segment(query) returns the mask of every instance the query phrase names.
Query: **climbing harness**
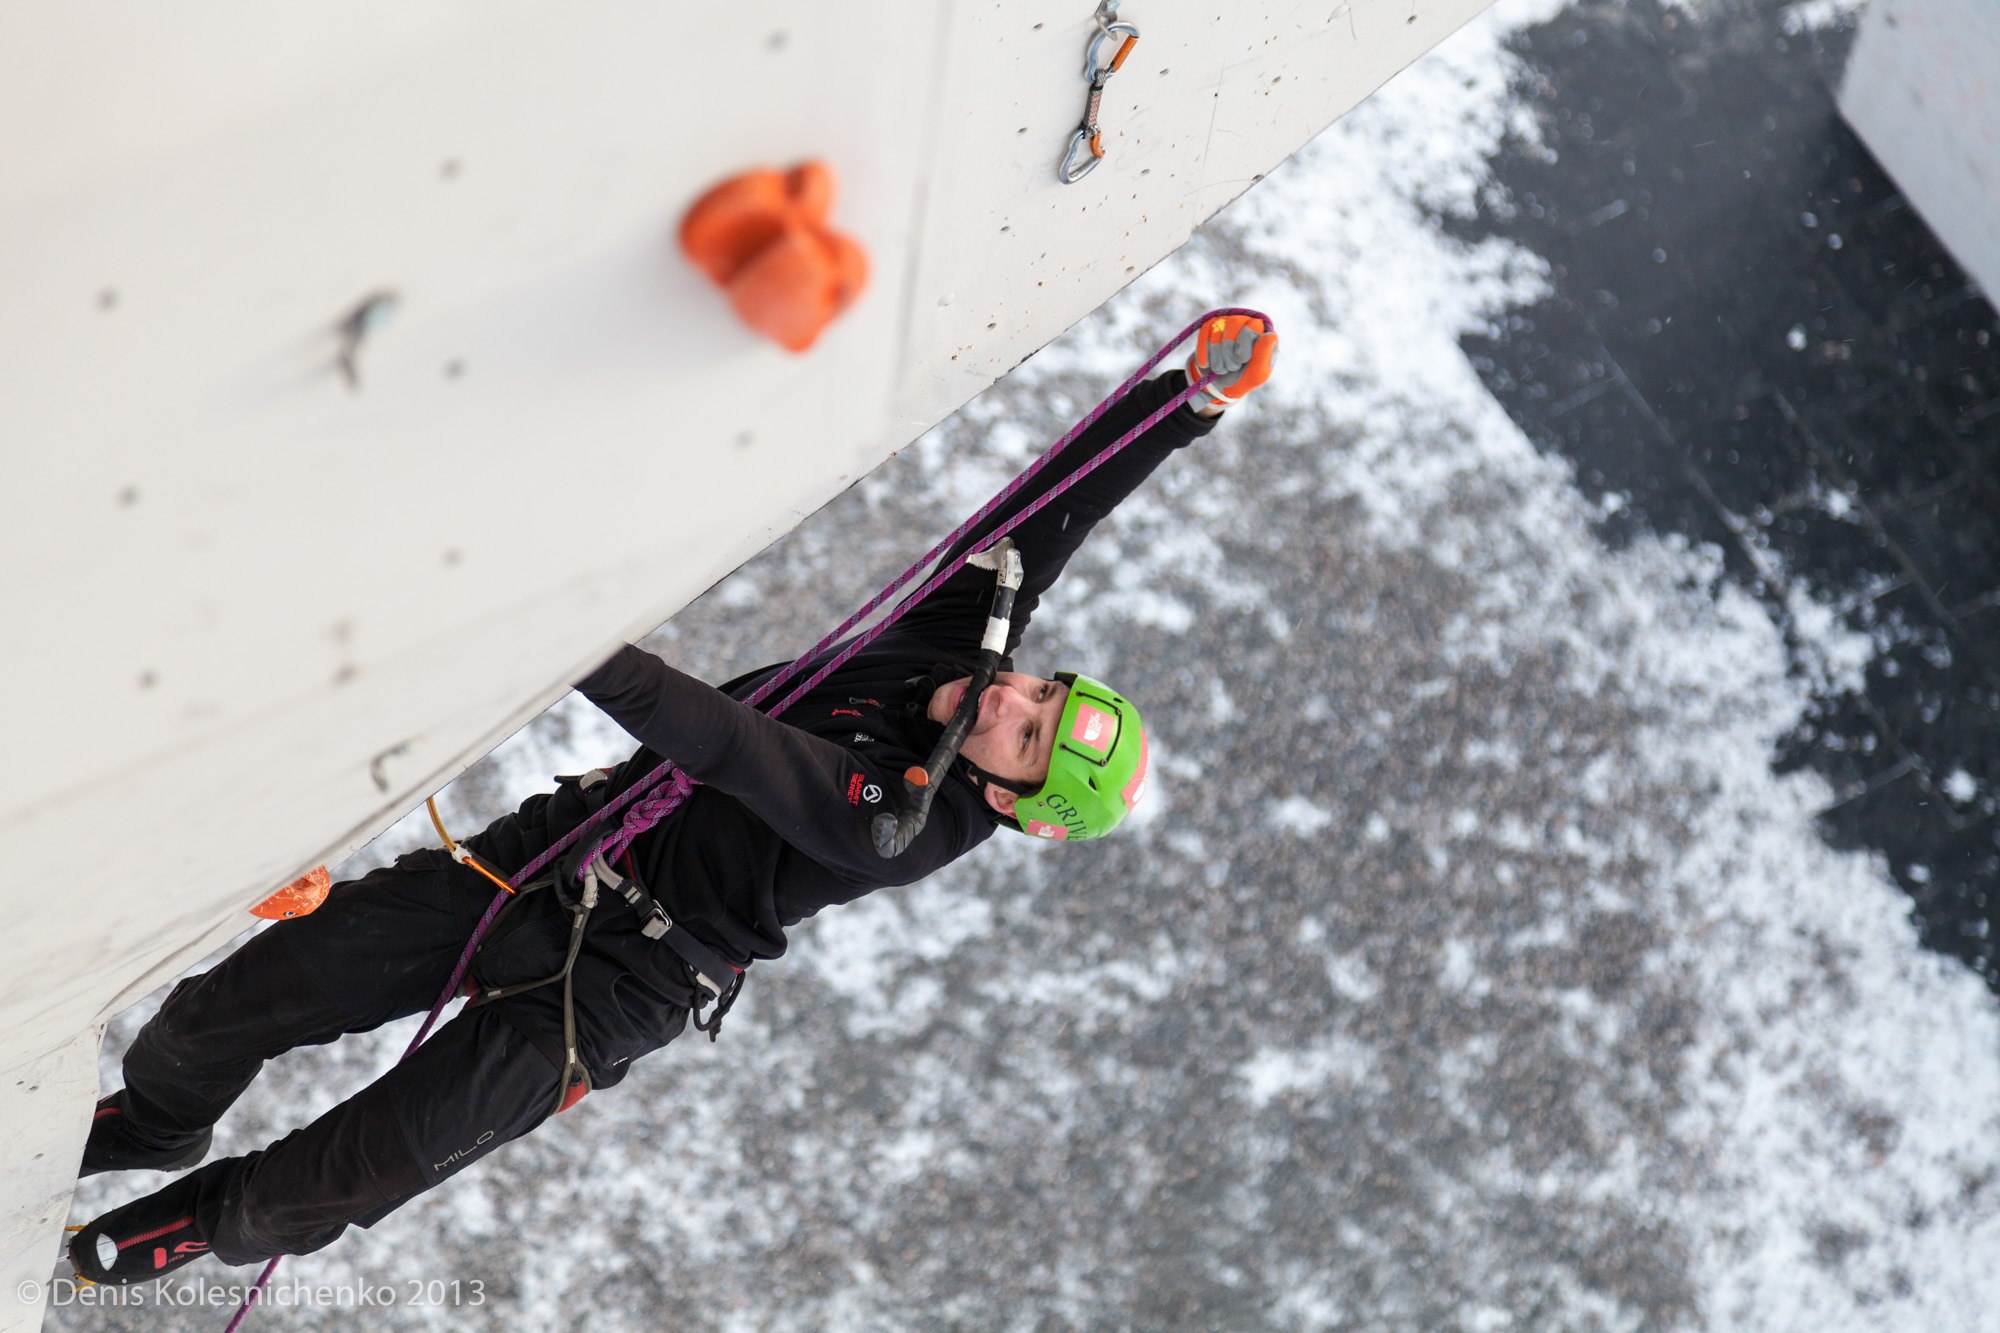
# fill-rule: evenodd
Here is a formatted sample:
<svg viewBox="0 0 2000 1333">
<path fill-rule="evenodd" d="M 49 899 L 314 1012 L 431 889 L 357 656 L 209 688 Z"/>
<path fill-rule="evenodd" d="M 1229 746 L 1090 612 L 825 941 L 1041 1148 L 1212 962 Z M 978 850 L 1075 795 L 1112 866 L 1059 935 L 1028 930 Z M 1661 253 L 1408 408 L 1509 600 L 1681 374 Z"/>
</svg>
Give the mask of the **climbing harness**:
<svg viewBox="0 0 2000 1333">
<path fill-rule="evenodd" d="M 1255 316 L 1275 331 L 1274 321 L 1258 310 L 1230 307 L 1210 311 L 1187 325 L 992 498 L 805 653 L 761 684 L 744 702 L 754 708 L 784 689 L 783 697 L 764 711 L 776 718 L 914 608 L 956 572 L 955 564 L 937 568 L 942 557 L 1000 508 L 1166 360 L 1209 319 L 1233 315 Z M 633 842 L 677 809 L 698 785 L 669 759 L 610 800 L 504 882 L 481 866 L 468 851 L 465 862 L 502 885 L 468 939 L 447 984 L 402 1056 L 406 1060 L 424 1041 L 446 1006 L 461 993 L 471 961 L 502 908 L 560 858 L 581 844 L 579 867 L 618 863 Z M 1174 411 L 1204 392 L 1214 375 L 1205 373 L 991 533 L 988 550 Z M 269 1260 L 224 1331 L 237 1333 L 283 1256 Z M 898 596 L 894 607 L 815 669 L 811 665 Z M 717 1001 L 716 1023 L 740 991 L 743 974 L 739 970 Z M 706 981 L 721 979 L 709 972 L 698 996 L 714 993 Z M 933 571 L 912 593 L 904 591 L 928 571 Z M 617 827 L 606 833 L 612 815 L 622 812 Z M 695 1027 L 709 1031 L 695 1015 Z"/>
<path fill-rule="evenodd" d="M 573 916 L 565 960 L 558 971 L 545 978 L 504 987 L 484 987 L 469 975 L 463 991 L 470 1004 L 487 1003 L 559 982 L 563 985 L 562 1011 L 564 1034 L 562 1067 L 555 1114 L 570 1108 L 589 1091 L 589 1076 L 576 1048 L 572 977 L 589 917 L 597 904 L 599 880 L 593 875 L 584 877 L 580 891 L 573 899 L 558 888 L 557 900 Z M 496 927 L 529 894 L 558 885 L 559 876 L 551 872 L 516 887 L 501 879 L 469 850 L 450 838 L 433 797 L 425 801 L 433 826 L 453 860 L 476 871 L 504 891 L 505 905 L 492 923 Z M 472 957 L 474 962 L 485 947 L 503 937 L 490 930 Z M 609 778 L 601 769 L 579 780 L 580 785 L 593 777 L 599 785 Z"/>
<path fill-rule="evenodd" d="M 560 886 L 588 877 L 622 897 L 638 919 L 642 937 L 664 944 L 681 960 L 694 984 L 693 1024 L 713 1040 L 719 1034 L 720 1020 L 740 986 L 744 969 L 733 965 L 667 914 L 639 877 L 628 846 L 608 854 L 604 843 L 591 846 L 579 841 L 554 863 L 553 877 Z M 609 795 L 609 772 L 598 768 L 577 780 L 588 814 L 593 817 Z M 719 1007 L 704 1025 L 701 1011 L 713 1000 Z"/>
<path fill-rule="evenodd" d="M 480 952 L 497 938 L 495 932 L 514 906 L 507 902 L 474 955 L 463 992 L 472 1003 L 486 1003 L 561 982 L 563 986 L 564 1060 L 556 1113 L 568 1109 L 589 1092 L 589 1073 L 576 1048 L 572 975 L 590 913 L 595 909 L 602 888 L 621 896 L 639 920 L 642 937 L 663 943 L 681 959 L 695 984 L 694 1027 L 716 1039 L 722 1017 L 740 985 L 742 972 L 670 918 L 636 875 L 628 851 L 623 857 L 624 871 L 612 865 L 600 850 L 575 846 L 548 871 L 517 887 L 499 878 L 469 850 L 449 837 L 433 799 L 426 801 L 434 827 L 450 855 L 496 884 L 512 899 L 554 886 L 558 903 L 573 916 L 569 946 L 562 968 L 545 978 L 498 988 L 480 986 L 475 970 Z M 575 784 L 589 817 L 601 808 L 609 794 L 610 772 L 602 768 L 558 782 Z M 712 998 L 719 1006 L 705 1024 L 700 1013 Z M 581 886 L 573 897 L 567 889 L 573 883 Z"/>
<path fill-rule="evenodd" d="M 1064 184 L 1076 183 L 1093 170 L 1104 157 L 1098 117 L 1106 85 L 1111 75 L 1120 69 L 1139 39 L 1139 30 L 1128 22 L 1108 22 L 1117 12 L 1119 0 L 1102 0 L 1093 16 L 1098 32 L 1088 46 L 1083 76 L 1090 86 L 1083 121 L 1070 141 L 1059 167 L 1059 177 Z M 1116 45 L 1107 62 L 1104 54 Z"/>
</svg>

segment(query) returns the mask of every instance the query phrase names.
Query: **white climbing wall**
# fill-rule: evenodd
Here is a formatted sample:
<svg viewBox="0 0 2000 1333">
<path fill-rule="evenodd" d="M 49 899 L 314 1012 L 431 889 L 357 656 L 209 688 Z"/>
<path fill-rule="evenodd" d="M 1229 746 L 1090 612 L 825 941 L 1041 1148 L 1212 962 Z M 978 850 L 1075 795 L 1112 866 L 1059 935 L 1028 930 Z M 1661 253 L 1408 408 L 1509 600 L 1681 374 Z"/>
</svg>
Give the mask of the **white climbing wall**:
<svg viewBox="0 0 2000 1333">
<path fill-rule="evenodd" d="M 1838 98 L 1842 114 L 1952 254 L 1995 304 L 2000 304 L 2000 5 L 1988 0 L 1872 0 L 1863 16 Z"/>
<path fill-rule="evenodd" d="M 445 0 L 390 6 L 207 0 L 193 5 L 10 5 L 0 16 L 0 393 L 8 762 L 0 768 L 0 1134 L 1 1327 L 34 1327 L 41 1310 L 18 1286 L 49 1275 L 95 1085 L 97 1025 L 248 923 L 244 909 L 305 868 L 339 859 L 516 728 L 620 640 L 644 632 L 1182 243 L 1189 231 L 1487 1 L 1327 0 L 1318 4 L 1128 0 L 1122 15 L 1145 33 L 1103 103 L 1107 162 L 1079 185 L 1058 185 L 1054 166 L 1082 110 L 1089 3 L 662 4 Z M 679 214 L 710 183 L 737 170 L 816 156 L 839 174 L 833 221 L 868 247 L 873 284 L 810 355 L 788 355 L 744 332 L 671 244 Z M 361 345 L 355 389 L 335 370 L 338 320 L 372 293 L 394 292 L 394 314 Z M 1230 293 L 1189 293 L 1187 314 Z"/>
</svg>

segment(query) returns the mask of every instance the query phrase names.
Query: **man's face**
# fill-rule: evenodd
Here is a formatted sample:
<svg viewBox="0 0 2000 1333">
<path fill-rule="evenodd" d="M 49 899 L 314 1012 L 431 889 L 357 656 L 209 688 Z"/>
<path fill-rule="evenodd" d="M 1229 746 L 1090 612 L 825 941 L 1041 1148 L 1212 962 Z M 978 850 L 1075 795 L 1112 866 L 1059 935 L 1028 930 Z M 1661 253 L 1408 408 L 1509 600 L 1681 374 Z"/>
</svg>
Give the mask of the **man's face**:
<svg viewBox="0 0 2000 1333">
<path fill-rule="evenodd" d="M 1068 688 L 1057 681 L 1010 672 L 998 674 L 981 699 L 977 718 L 960 754 L 987 773 L 1023 783 L 1040 784 L 1046 777 Z M 933 722 L 948 723 L 972 681 L 966 677 L 937 687 L 925 712 Z M 1003 815 L 1012 815 L 1016 800 L 1014 792 L 988 784 L 985 794 L 989 804 Z"/>
</svg>

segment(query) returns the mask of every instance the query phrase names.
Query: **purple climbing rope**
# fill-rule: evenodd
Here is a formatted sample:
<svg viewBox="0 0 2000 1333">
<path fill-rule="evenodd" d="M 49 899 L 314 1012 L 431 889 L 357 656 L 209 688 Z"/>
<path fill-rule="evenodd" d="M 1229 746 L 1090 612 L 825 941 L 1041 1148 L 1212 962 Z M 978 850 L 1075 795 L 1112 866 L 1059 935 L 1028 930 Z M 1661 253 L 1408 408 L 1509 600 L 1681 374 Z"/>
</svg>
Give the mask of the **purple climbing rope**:
<svg viewBox="0 0 2000 1333">
<path fill-rule="evenodd" d="M 1022 488 L 1211 318 L 1240 314 L 1263 320 L 1267 329 L 1275 326 L 1264 313 L 1239 307 L 1211 311 L 1189 324 L 989 501 L 815 645 L 755 691 L 745 702 L 756 707 L 883 605 Z M 627 797 L 642 791 L 654 792 L 630 808 L 617 831 L 606 838 L 595 850 L 614 861 L 631 843 L 678 807 L 697 785 L 668 760 L 627 791 Z M 1189 386 L 1020 513 L 988 534 L 988 545 L 1012 531 L 1195 395 L 1208 383 L 1205 377 Z M 943 567 L 888 615 L 867 630 L 768 711 L 776 717 L 917 605 L 956 571 Z M 597 818 L 610 814 L 608 806 Z"/>
<path fill-rule="evenodd" d="M 422 1044 L 445 1007 L 458 995 L 478 945 L 510 895 L 591 830 L 601 828 L 612 814 L 625 809 L 619 827 L 604 837 L 590 852 L 614 861 L 631 843 L 678 808 L 698 784 L 667 760 L 544 851 L 509 879 L 509 890 L 497 892 L 466 943 L 448 983 L 403 1054 L 405 1060 Z M 1240 314 L 1262 320 L 1266 329 L 1276 329 L 1269 316 L 1252 309 L 1231 307 L 1212 310 L 1190 323 L 985 504 L 820 641 L 756 689 L 744 703 L 757 708 L 857 626 L 868 619 L 1031 480 L 1210 319 Z M 1211 377 L 1204 375 L 989 535 L 989 545 L 1024 522 L 1205 388 Z M 955 568 L 938 568 L 924 584 L 766 711 L 775 718 L 880 635 L 951 576 Z M 270 1259 L 224 1332 L 236 1333 L 282 1260 Z"/>
</svg>

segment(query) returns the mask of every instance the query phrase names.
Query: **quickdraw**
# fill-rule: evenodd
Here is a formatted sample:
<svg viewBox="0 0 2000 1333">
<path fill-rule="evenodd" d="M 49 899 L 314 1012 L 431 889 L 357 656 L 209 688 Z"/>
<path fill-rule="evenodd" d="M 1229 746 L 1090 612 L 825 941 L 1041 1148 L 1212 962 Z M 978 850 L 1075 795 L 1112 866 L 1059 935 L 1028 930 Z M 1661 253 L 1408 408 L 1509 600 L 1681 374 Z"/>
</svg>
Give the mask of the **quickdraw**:
<svg viewBox="0 0 2000 1333">
<path fill-rule="evenodd" d="M 1059 177 L 1064 184 L 1075 183 L 1091 172 L 1104 156 L 1098 117 L 1106 83 L 1122 66 L 1139 39 L 1139 30 L 1128 22 L 1106 22 L 1115 16 L 1119 0 L 1102 0 L 1093 18 L 1099 31 L 1088 47 L 1083 75 L 1090 85 L 1085 113 L 1080 126 L 1071 139 L 1059 167 Z M 1103 58 L 1106 50 L 1116 40 L 1117 46 L 1107 63 Z"/>
</svg>

